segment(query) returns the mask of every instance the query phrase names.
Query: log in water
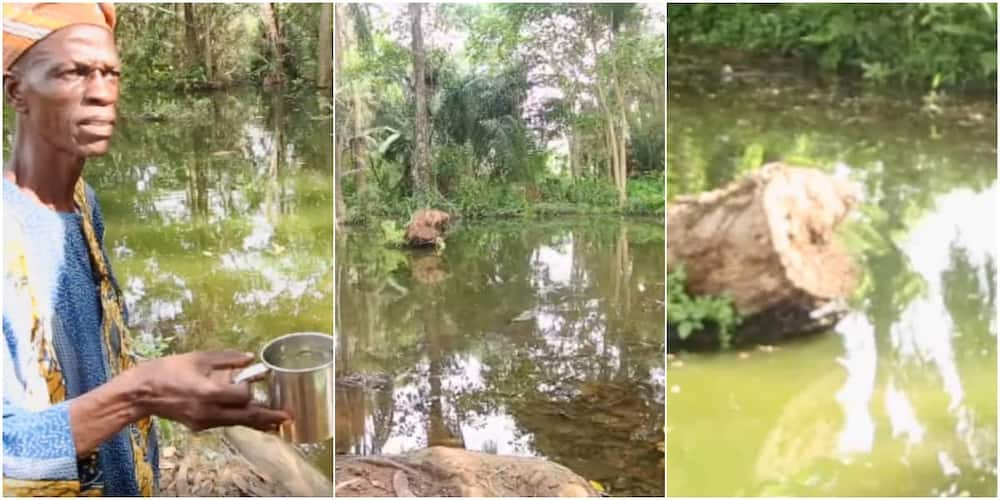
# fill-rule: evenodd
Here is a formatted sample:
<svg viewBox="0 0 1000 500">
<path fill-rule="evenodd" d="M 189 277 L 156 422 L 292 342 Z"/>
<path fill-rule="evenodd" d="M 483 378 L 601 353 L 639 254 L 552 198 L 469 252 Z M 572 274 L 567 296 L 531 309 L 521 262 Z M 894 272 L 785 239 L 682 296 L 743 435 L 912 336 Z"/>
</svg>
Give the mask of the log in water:
<svg viewBox="0 0 1000 500">
<path fill-rule="evenodd" d="M 667 209 L 667 271 L 684 264 L 689 292 L 698 295 L 730 295 L 738 312 L 747 320 L 734 337 L 733 343 L 770 342 L 829 326 L 829 316 L 815 317 L 813 311 L 837 299 L 847 297 L 855 286 L 857 271 L 850 255 L 834 236 L 835 230 L 859 201 L 859 194 L 850 183 L 816 170 L 771 163 L 744 178 L 717 190 L 677 198 Z M 668 328 L 668 349 L 710 346 L 718 342 L 714 337 L 693 335 L 683 340 Z"/>
</svg>

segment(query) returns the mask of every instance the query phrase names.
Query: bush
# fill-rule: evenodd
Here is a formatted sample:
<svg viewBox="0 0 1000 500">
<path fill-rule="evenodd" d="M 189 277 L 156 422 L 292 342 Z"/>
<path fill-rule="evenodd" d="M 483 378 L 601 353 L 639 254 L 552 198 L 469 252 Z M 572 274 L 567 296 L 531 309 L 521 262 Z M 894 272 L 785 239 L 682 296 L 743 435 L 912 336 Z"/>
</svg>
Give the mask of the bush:
<svg viewBox="0 0 1000 500">
<path fill-rule="evenodd" d="M 940 4 L 913 3 L 909 4 L 770 4 L 766 5 L 672 4 L 668 11 L 668 45 L 680 47 L 735 48 L 764 53 L 776 53 L 801 57 L 828 72 L 853 74 L 878 84 L 916 83 L 924 89 L 937 78 L 943 86 L 996 86 L 996 3 Z"/>
<path fill-rule="evenodd" d="M 694 297 L 688 294 L 686 286 L 686 274 L 683 266 L 678 266 L 667 275 L 667 323 L 676 328 L 679 338 L 683 340 L 695 334 L 716 331 L 723 350 L 729 347 L 733 331 L 742 321 L 729 296 L 704 296 Z"/>
<path fill-rule="evenodd" d="M 454 211 L 464 217 L 472 218 L 495 217 L 517 217 L 526 215 L 528 211 L 528 202 L 524 187 L 489 180 L 469 179 L 461 184 L 450 201 Z"/>
<path fill-rule="evenodd" d="M 664 176 L 661 172 L 656 175 L 649 175 L 635 178 L 630 180 L 628 186 L 628 204 L 624 210 L 626 214 L 640 215 L 665 214 L 665 181 Z"/>
<path fill-rule="evenodd" d="M 416 203 L 410 198 L 401 198 L 381 191 L 374 187 L 368 187 L 358 192 L 344 192 L 345 200 L 348 207 L 347 222 L 354 224 L 365 224 L 377 222 L 384 220 L 394 220 L 404 223 L 416 208 Z"/>
<path fill-rule="evenodd" d="M 617 196 L 614 186 L 605 180 L 592 177 L 574 178 L 560 177 L 547 177 L 539 184 L 539 188 L 541 200 L 547 203 L 563 203 L 587 205 L 593 207 L 614 207 L 617 203 Z"/>
</svg>

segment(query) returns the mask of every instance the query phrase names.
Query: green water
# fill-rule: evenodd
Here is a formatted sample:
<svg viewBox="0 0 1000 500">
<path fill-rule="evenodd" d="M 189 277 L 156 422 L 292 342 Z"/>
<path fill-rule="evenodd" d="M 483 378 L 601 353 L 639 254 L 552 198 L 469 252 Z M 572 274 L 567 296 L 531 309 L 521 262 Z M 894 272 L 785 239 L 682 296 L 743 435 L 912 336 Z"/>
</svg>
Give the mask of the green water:
<svg viewBox="0 0 1000 500">
<path fill-rule="evenodd" d="M 778 70 L 755 73 L 747 68 L 734 67 L 737 77 L 724 81 L 717 67 L 700 72 L 695 62 L 673 57 L 668 86 L 668 176 L 670 195 L 714 188 L 768 160 L 783 159 L 788 163 L 812 165 L 855 180 L 864 190 L 865 201 L 842 235 L 865 271 L 849 314 L 829 333 L 776 347 L 709 355 L 683 354 L 667 360 L 667 496 L 753 496 L 757 495 L 828 496 L 995 496 L 997 483 L 996 288 L 996 116 L 994 99 L 964 98 L 938 104 L 942 112 L 925 109 L 919 95 L 874 96 L 859 88 L 811 80 Z"/>
<path fill-rule="evenodd" d="M 295 96 L 248 93 L 184 95 L 124 92 L 120 123 L 109 155 L 88 164 L 83 176 L 97 191 L 106 226 L 105 244 L 128 305 L 133 333 L 146 345 L 164 341 L 168 352 L 229 348 L 256 352 L 271 338 L 297 331 L 330 332 L 332 324 L 332 121 L 327 114 L 329 97 L 317 94 Z M 309 450 L 316 464 L 332 476 L 332 440 Z"/>
<path fill-rule="evenodd" d="M 604 485 L 614 495 L 663 495 L 662 452 L 656 447 L 663 437 L 663 298 L 664 294 L 663 229 L 661 221 L 559 219 L 459 225 L 448 237 L 444 252 L 390 250 L 376 241 L 368 229 L 352 228 L 337 233 L 337 408 L 336 449 L 338 454 L 398 453 L 433 445 L 444 445 L 503 454 L 546 457 Z"/>
</svg>

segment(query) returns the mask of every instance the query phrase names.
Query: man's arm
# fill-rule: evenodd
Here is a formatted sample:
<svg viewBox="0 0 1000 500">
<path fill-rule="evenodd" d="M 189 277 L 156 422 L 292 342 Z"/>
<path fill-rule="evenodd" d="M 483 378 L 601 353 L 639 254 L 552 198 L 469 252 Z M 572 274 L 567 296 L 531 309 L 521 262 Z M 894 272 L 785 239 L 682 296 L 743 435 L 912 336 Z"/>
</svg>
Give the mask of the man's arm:
<svg viewBox="0 0 1000 500">
<path fill-rule="evenodd" d="M 199 352 L 170 356 L 141 363 L 115 377 L 107 383 L 72 400 L 69 411 L 73 438 L 79 458 L 85 456 L 128 424 L 152 415 L 180 422 L 197 431 L 218 426 L 245 425 L 261 430 L 272 430 L 291 417 L 286 412 L 263 407 L 253 401 L 247 384 L 233 384 L 231 371 L 251 363 L 254 357 L 233 351 Z"/>
<path fill-rule="evenodd" d="M 139 378 L 134 370 L 128 370 L 107 383 L 71 400 L 69 407 L 69 421 L 77 457 L 86 457 L 100 445 L 127 425 L 149 415 L 141 408 Z"/>
<path fill-rule="evenodd" d="M 75 447 L 75 457 L 85 457 L 127 425 L 149 415 L 155 415 L 180 422 L 195 430 L 232 425 L 244 425 L 263 430 L 271 430 L 291 416 L 284 412 L 263 407 L 253 402 L 246 384 L 230 384 L 229 369 L 247 365 L 253 357 L 233 352 L 210 352 L 170 356 L 142 363 L 122 373 L 91 391 L 44 411 L 52 414 L 54 431 L 60 436 L 60 446 L 66 451 L 61 455 L 73 455 L 70 445 Z M 11 446 L 23 441 L 26 448 L 33 448 L 51 432 L 38 428 L 40 412 L 23 412 L 8 414 L 9 408 L 4 408 L 4 452 L 9 455 Z M 25 431 L 14 435 L 15 425 L 8 425 L 8 418 L 19 418 Z M 55 448 L 45 445 L 46 453 L 51 454 Z M 67 431 L 72 440 L 65 439 Z"/>
</svg>

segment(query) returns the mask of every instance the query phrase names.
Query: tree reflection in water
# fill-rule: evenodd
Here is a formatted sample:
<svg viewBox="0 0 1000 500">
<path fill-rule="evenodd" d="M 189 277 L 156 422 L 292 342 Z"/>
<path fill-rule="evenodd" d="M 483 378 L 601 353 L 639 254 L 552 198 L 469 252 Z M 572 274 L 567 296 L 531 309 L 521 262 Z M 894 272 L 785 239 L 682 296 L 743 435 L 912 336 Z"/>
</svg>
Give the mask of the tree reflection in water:
<svg viewBox="0 0 1000 500">
<path fill-rule="evenodd" d="M 656 446 L 662 440 L 663 404 L 663 228 L 657 221 L 638 222 L 559 220 L 517 224 L 495 223 L 462 227 L 451 235 L 442 256 L 386 249 L 357 231 L 338 241 L 338 379 L 357 384 L 339 383 L 337 452 L 354 454 L 395 453 L 432 445 L 459 446 L 492 453 L 545 456 L 609 487 L 614 494 L 663 495 L 662 453 Z M 374 388 L 359 373 L 379 382 Z"/>
</svg>

